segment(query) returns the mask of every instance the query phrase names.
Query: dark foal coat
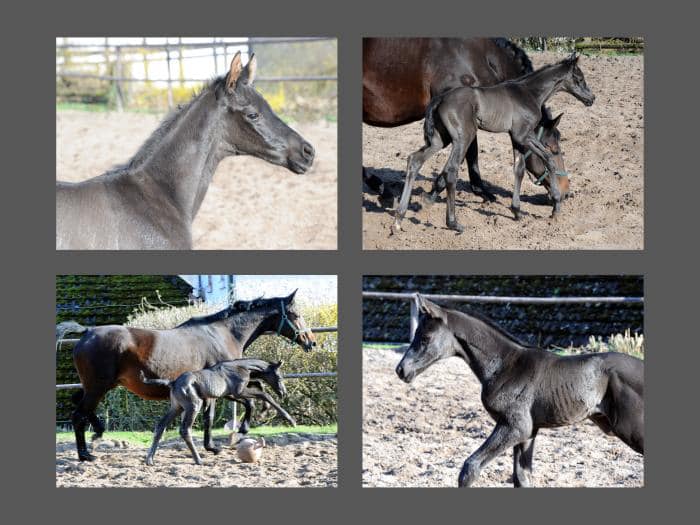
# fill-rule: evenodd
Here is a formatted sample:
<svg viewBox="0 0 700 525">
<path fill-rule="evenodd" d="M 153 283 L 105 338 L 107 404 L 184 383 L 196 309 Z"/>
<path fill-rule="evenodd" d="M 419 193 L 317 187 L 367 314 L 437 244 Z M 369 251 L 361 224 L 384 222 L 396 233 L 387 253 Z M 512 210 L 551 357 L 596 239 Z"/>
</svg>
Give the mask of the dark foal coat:
<svg viewBox="0 0 700 525">
<path fill-rule="evenodd" d="M 170 388 L 170 409 L 157 423 L 154 432 L 153 442 L 146 459 L 147 465 L 153 465 L 153 459 L 163 433 L 167 427 L 178 415 L 182 414 L 180 433 L 191 452 L 196 464 L 201 464 L 201 458 L 192 442 L 191 430 L 197 415 L 202 408 L 214 404 L 217 398 L 226 398 L 230 400 L 247 402 L 257 399 L 263 400 L 275 408 L 281 416 L 294 426 L 295 421 L 272 397 L 263 390 L 261 381 L 267 383 L 281 398 L 287 394 L 279 370 L 282 363 L 271 363 L 258 359 L 237 359 L 218 363 L 199 371 L 186 372 L 172 381 L 164 379 L 149 379 L 141 371 L 141 382 L 150 385 L 158 385 Z"/>
<path fill-rule="evenodd" d="M 542 143 L 541 136 L 537 129 L 542 117 L 542 105 L 559 91 L 567 92 L 589 107 L 596 99 L 586 84 L 583 74 L 578 66 L 578 56 L 573 55 L 556 64 L 550 65 L 517 79 L 486 87 L 460 87 L 434 98 L 426 111 L 425 128 L 425 145 L 408 157 L 406 181 L 399 205 L 396 211 L 392 232 L 398 231 L 409 204 L 413 184 L 420 169 L 427 160 L 452 142 L 452 150 L 444 168 L 447 182 L 447 226 L 460 232 L 465 228 L 456 221 L 455 208 L 455 192 L 458 169 L 478 131 L 482 130 L 497 133 L 509 133 L 513 145 L 515 185 L 511 207 L 517 220 L 520 216 L 520 187 L 525 171 L 526 158 L 533 156 L 540 158 L 546 167 L 550 194 L 554 202 L 552 217 L 560 212 L 562 196 L 559 186 L 560 171 L 555 163 L 550 150 Z"/>
<path fill-rule="evenodd" d="M 304 173 L 310 168 L 314 157 L 314 148 L 279 118 L 253 86 L 256 64 L 254 55 L 244 69 L 238 52 L 233 59 L 229 73 L 208 85 L 186 105 L 172 113 L 151 136 L 128 163 L 102 175 L 79 183 L 56 182 L 56 249 L 144 250 L 149 249 L 192 249 L 192 226 L 220 160 L 232 155 L 251 155 L 285 167 L 296 173 Z"/>
<path fill-rule="evenodd" d="M 424 119 L 431 98 L 460 86 L 491 86 L 507 80 L 518 78 L 533 71 L 532 63 L 524 51 L 506 38 L 363 38 L 363 122 L 374 126 L 393 127 Z M 550 149 L 559 170 L 565 170 L 559 142 L 558 119 L 554 119 L 544 104 L 539 127 L 542 131 L 542 140 Z M 495 201 L 495 196 L 484 187 L 478 165 L 478 144 L 476 138 L 467 150 L 466 159 L 472 190 L 486 200 Z M 363 178 L 370 188 L 380 193 L 387 202 L 393 202 L 393 197 L 377 176 L 369 176 L 363 169 Z M 539 158 L 530 156 L 526 161 L 526 168 L 538 178 L 546 169 Z M 427 197 L 431 203 L 446 186 L 444 175 L 439 175 Z M 562 182 L 562 193 L 568 193 L 568 179 Z"/>
<path fill-rule="evenodd" d="M 555 427 L 576 423 L 587 418 L 594 422 L 607 434 L 616 436 L 638 453 L 644 453 L 644 364 L 642 360 L 620 353 L 598 353 L 562 357 L 541 349 L 523 344 L 488 319 L 473 312 L 464 313 L 442 307 L 419 296 L 420 322 L 413 340 L 396 369 L 398 376 L 408 383 L 432 364 L 447 357 L 456 356 L 464 360 L 482 384 L 482 404 L 497 424 L 488 439 L 465 461 L 459 477 L 459 486 L 470 486 L 475 482 L 481 469 L 492 460 L 509 449 L 513 449 L 514 459 L 513 481 L 516 487 L 530 485 L 535 438 L 540 428 Z"/>
<path fill-rule="evenodd" d="M 95 412 L 100 401 L 108 391 L 120 385 L 144 399 L 168 399 L 168 389 L 160 385 L 148 385 L 141 381 L 140 374 L 172 380 L 185 372 L 203 369 L 222 361 L 241 358 L 246 349 L 262 334 L 273 333 L 283 336 L 309 350 L 316 344 L 313 334 L 306 328 L 304 320 L 294 306 L 295 292 L 286 297 L 238 301 L 230 307 L 209 316 L 193 318 L 170 330 L 153 330 L 116 326 L 83 327 L 73 322 L 57 325 L 57 339 L 67 332 L 84 334 L 73 349 L 73 360 L 83 387 L 73 398 L 77 405 L 72 417 L 79 460 L 92 460 L 96 458 L 88 452 L 84 433 L 88 423 L 92 424 L 96 437 L 101 437 L 105 427 Z M 215 411 L 205 409 L 205 448 L 214 451 L 208 430 Z M 248 430 L 242 426 L 241 434 Z"/>
</svg>

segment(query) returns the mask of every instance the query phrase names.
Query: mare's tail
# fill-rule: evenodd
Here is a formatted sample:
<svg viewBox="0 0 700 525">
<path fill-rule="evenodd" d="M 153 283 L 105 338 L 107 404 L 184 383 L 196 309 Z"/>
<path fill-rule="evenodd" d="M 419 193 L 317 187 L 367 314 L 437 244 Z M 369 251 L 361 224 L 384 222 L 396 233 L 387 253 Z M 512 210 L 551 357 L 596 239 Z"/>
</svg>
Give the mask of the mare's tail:
<svg viewBox="0 0 700 525">
<path fill-rule="evenodd" d="M 66 333 L 76 333 L 81 334 L 89 330 L 92 327 L 86 327 L 74 321 L 66 321 L 60 323 L 56 325 L 56 341 L 63 339 Z"/>
<path fill-rule="evenodd" d="M 141 381 L 146 384 L 158 385 L 168 387 L 170 387 L 172 382 L 166 379 L 153 378 L 151 379 L 146 377 L 143 371 L 140 372 Z"/>
<path fill-rule="evenodd" d="M 426 109 L 424 125 L 424 138 L 426 145 L 431 144 L 431 138 L 435 131 L 435 113 L 444 98 L 444 94 L 440 94 L 432 98 Z"/>
</svg>

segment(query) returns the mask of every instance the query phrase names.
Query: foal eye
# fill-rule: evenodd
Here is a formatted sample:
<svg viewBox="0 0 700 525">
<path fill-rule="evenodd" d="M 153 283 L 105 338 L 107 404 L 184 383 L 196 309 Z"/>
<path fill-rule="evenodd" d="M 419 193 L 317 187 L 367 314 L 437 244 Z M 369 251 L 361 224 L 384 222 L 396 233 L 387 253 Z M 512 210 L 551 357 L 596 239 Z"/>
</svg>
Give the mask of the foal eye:
<svg viewBox="0 0 700 525">
<path fill-rule="evenodd" d="M 254 121 L 258 119 L 259 118 L 259 114 L 257 113 L 250 113 L 246 115 L 249 120 Z"/>
</svg>

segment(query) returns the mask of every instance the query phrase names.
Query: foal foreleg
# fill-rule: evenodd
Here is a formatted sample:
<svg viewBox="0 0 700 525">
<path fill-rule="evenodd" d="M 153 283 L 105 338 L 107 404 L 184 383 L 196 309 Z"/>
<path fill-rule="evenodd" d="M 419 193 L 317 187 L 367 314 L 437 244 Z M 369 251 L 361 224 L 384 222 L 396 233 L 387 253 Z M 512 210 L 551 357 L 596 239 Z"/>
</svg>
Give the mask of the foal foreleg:
<svg viewBox="0 0 700 525">
<path fill-rule="evenodd" d="M 560 212 L 562 196 L 559 186 L 557 171 L 557 169 L 553 162 L 551 153 L 549 151 L 537 138 L 533 131 L 528 137 L 527 144 L 534 154 L 541 158 L 547 167 L 550 183 L 550 194 L 554 202 L 552 214 L 552 218 L 556 218 Z"/>
<path fill-rule="evenodd" d="M 491 434 L 487 439 L 464 463 L 458 479 L 458 483 L 460 487 L 469 487 L 475 482 L 479 475 L 482 468 L 499 455 L 510 448 L 522 442 L 526 439 L 523 434 L 522 430 L 505 423 L 498 423 Z"/>
<path fill-rule="evenodd" d="M 242 396 L 250 398 L 250 397 L 260 399 L 265 401 L 269 404 L 286 420 L 293 426 L 296 426 L 296 422 L 293 417 L 289 414 L 267 393 L 262 390 L 254 389 L 245 389 Z"/>
<path fill-rule="evenodd" d="M 525 163 L 524 156 L 515 148 L 513 149 L 514 159 L 514 187 L 512 199 L 511 209 L 514 215 L 516 221 L 521 218 L 520 203 L 521 184 L 525 173 Z"/>
</svg>

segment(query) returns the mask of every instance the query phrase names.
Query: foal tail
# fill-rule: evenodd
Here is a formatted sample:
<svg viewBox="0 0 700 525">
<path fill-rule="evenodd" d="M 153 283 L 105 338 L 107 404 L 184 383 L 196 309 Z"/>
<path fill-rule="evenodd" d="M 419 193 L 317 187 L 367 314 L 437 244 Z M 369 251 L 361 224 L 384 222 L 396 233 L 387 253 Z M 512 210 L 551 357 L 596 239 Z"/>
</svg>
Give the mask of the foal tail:
<svg viewBox="0 0 700 525">
<path fill-rule="evenodd" d="M 432 98 L 426 109 L 424 125 L 424 139 L 427 146 L 432 143 L 431 139 L 435 131 L 435 113 L 444 98 L 444 94 L 440 94 Z"/>
<path fill-rule="evenodd" d="M 141 381 L 146 384 L 158 385 L 167 387 L 171 387 L 172 381 L 165 379 L 153 378 L 151 379 L 146 377 L 143 371 L 140 372 Z"/>
<path fill-rule="evenodd" d="M 90 327 L 86 327 L 74 321 L 66 321 L 60 323 L 56 325 L 56 341 L 63 339 L 66 333 L 76 333 L 81 334 L 85 332 L 90 329 Z"/>
</svg>

